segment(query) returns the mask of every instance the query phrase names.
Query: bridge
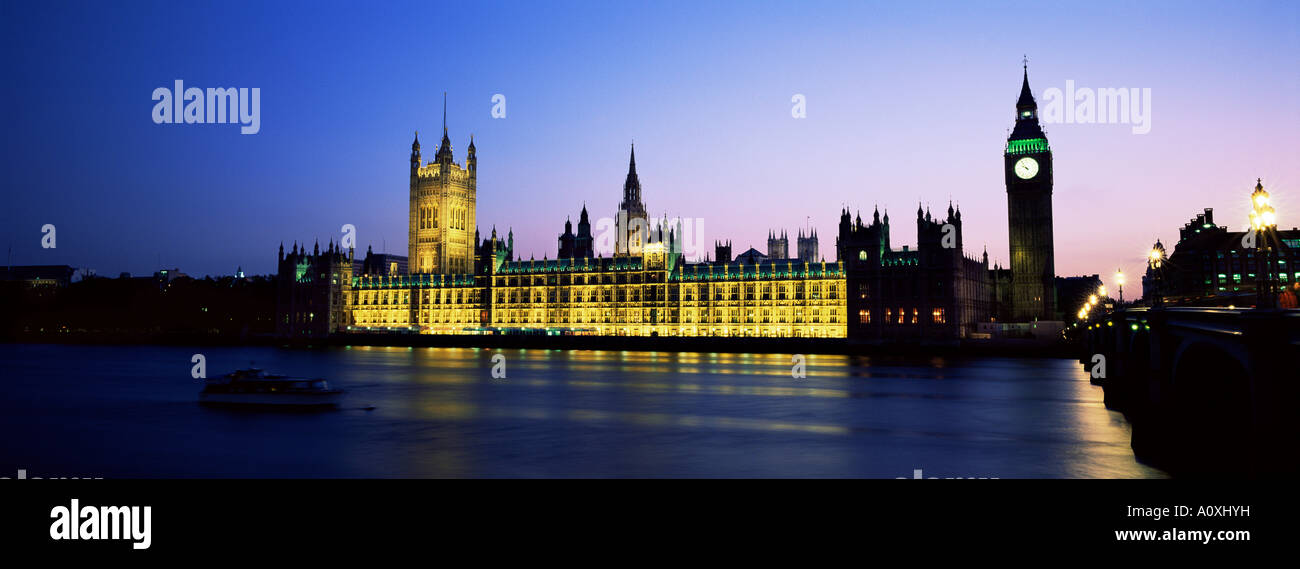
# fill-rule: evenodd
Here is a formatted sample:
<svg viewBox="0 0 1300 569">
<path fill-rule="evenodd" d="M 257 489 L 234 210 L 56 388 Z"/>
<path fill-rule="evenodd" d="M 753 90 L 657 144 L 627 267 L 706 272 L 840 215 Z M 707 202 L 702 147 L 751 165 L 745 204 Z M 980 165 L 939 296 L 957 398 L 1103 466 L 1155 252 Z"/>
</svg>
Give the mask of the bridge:
<svg viewBox="0 0 1300 569">
<path fill-rule="evenodd" d="M 1299 472 L 1300 427 L 1300 309 L 1267 310 L 1218 308 L 1160 307 L 1129 309 L 1109 314 L 1089 323 L 1080 338 L 1082 353 L 1080 359 L 1096 384 L 1104 386 L 1106 407 L 1123 412 L 1133 426 L 1132 446 L 1139 459 L 1180 475 L 1226 477 L 1272 477 Z"/>
</svg>

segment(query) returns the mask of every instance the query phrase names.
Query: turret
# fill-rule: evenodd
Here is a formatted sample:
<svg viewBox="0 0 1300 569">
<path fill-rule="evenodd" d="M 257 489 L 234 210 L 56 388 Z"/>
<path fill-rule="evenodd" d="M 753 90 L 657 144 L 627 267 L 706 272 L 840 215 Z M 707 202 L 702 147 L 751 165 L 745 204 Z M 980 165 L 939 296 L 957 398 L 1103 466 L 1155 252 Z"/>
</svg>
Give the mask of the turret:
<svg viewBox="0 0 1300 569">
<path fill-rule="evenodd" d="M 411 166 L 412 176 L 415 176 L 417 171 L 421 164 L 421 146 L 418 137 L 418 131 L 416 131 L 414 140 L 412 145 L 411 158 Z"/>
<path fill-rule="evenodd" d="M 471 133 L 471 138 L 468 147 L 467 164 L 467 168 L 471 176 L 476 176 L 476 168 L 477 164 L 476 153 L 476 149 L 473 136 Z"/>
</svg>

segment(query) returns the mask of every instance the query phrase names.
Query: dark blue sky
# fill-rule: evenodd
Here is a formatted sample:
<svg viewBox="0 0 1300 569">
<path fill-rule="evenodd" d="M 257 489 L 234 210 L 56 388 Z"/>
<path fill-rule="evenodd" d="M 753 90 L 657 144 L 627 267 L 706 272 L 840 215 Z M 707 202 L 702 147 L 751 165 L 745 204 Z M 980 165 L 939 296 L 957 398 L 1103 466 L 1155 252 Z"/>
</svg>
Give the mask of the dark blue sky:
<svg viewBox="0 0 1300 569">
<path fill-rule="evenodd" d="M 407 160 L 413 130 L 419 129 L 428 155 L 439 135 L 443 91 L 449 92 L 449 127 L 458 161 L 474 132 L 479 156 L 478 217 L 481 229 L 514 227 L 520 253 L 555 256 L 555 236 L 586 201 L 595 216 L 613 216 L 621 191 L 630 140 L 635 139 L 646 205 L 652 214 L 704 218 L 705 237 L 763 249 L 769 226 L 795 231 L 809 217 L 822 236 L 821 254 L 833 259 L 836 215 L 845 202 L 869 215 L 873 204 L 891 208 L 897 247 L 916 240 L 910 221 L 920 199 L 938 212 L 957 199 L 965 212 L 967 252 L 1006 261 L 1006 216 L 1001 154 L 1019 88 L 1021 55 L 1027 53 L 1035 92 L 1073 82 L 1086 87 L 1152 88 L 1152 133 L 1135 136 L 1128 125 L 1051 125 L 1048 130 L 1056 156 L 1057 267 L 1060 274 L 1137 272 L 1143 252 L 1156 237 L 1173 240 L 1178 227 L 1204 207 L 1215 207 L 1220 225 L 1242 226 L 1250 187 L 1260 176 L 1275 194 L 1284 227 L 1300 216 L 1300 43 L 1295 2 L 1010 2 L 1006 3 L 714 2 L 327 3 L 141 2 L 62 4 L 5 2 L 0 9 L 5 55 L 0 100 L 6 110 L 4 236 L 15 264 L 71 264 L 111 276 L 175 266 L 190 274 L 271 273 L 278 243 L 336 237 L 345 222 L 357 226 L 360 245 L 406 254 Z M 242 136 L 234 125 L 154 125 L 152 91 L 180 79 L 196 87 L 260 87 L 261 132 Z M 808 118 L 792 120 L 790 98 L 797 92 L 807 97 Z M 40 227 L 56 224 L 58 249 L 40 249 Z M 507 96 L 507 118 L 491 119 L 491 97 Z"/>
</svg>

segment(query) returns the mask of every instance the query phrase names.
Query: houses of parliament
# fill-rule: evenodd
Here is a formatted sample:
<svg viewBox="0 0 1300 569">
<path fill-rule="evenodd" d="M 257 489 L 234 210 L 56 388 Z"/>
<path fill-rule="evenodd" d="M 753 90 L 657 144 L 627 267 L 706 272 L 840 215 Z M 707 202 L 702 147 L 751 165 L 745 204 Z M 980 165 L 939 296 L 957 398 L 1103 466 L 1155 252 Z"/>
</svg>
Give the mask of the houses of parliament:
<svg viewBox="0 0 1300 569">
<path fill-rule="evenodd" d="M 444 119 L 443 135 L 431 161 L 424 161 L 417 132 L 410 155 L 408 256 L 367 253 L 364 259 L 332 242 L 324 246 L 293 243 L 289 253 L 279 247 L 277 329 L 281 336 L 317 337 L 351 333 L 516 334 L 695 337 L 722 336 L 841 338 L 864 341 L 951 340 L 975 336 L 987 323 L 1056 321 L 1051 209 L 1052 155 L 1039 123 L 1026 69 L 1005 154 L 1011 267 L 990 267 L 986 250 L 978 259 L 964 254 L 961 211 L 952 205 L 937 215 L 919 206 L 915 213 L 916 246 L 894 247 L 890 212 L 873 211 L 869 220 L 841 209 L 832 261 L 821 255 L 816 230 L 799 231 L 793 257 L 786 230 L 770 231 L 765 253 L 752 248 L 733 257 L 730 241 L 716 241 L 712 259 L 688 261 L 683 254 L 680 228 L 652 221 L 645 205 L 632 147 L 615 221 L 615 247 L 608 256 L 597 253 L 587 206 L 581 207 L 576 228 L 566 219 L 553 259 L 520 259 L 515 255 L 513 233 L 480 235 L 476 225 L 477 157 L 472 137 L 461 165 L 456 159 Z"/>
</svg>

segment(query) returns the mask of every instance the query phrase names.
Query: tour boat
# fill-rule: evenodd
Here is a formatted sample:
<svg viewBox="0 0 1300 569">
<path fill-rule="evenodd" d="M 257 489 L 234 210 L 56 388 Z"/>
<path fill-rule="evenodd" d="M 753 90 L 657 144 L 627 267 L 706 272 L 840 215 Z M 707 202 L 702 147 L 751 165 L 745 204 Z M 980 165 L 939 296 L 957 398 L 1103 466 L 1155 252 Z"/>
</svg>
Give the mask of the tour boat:
<svg viewBox="0 0 1300 569">
<path fill-rule="evenodd" d="M 298 378 L 268 373 L 262 369 L 252 368 L 240 370 L 207 380 L 199 396 L 200 403 L 214 405 L 308 407 L 334 407 L 338 405 L 344 391 L 339 389 L 331 389 L 326 381 L 322 379 Z"/>
</svg>

